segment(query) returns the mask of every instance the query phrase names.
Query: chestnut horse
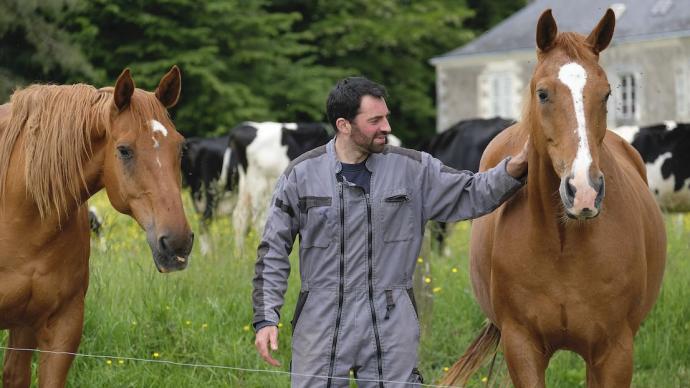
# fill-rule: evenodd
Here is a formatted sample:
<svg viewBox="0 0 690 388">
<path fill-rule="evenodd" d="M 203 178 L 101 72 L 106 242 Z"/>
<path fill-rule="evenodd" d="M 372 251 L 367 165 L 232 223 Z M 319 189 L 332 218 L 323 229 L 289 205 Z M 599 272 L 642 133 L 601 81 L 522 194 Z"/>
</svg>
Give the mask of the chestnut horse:
<svg viewBox="0 0 690 388">
<path fill-rule="evenodd" d="M 124 70 L 113 87 L 98 89 L 88 85 L 33 85 L 13 93 L 10 103 L 0 106 L 0 328 L 9 330 L 8 349 L 41 349 L 38 371 L 40 387 L 64 387 L 73 356 L 64 353 L 77 352 L 82 333 L 85 294 L 88 287 L 90 242 L 87 199 L 104 187 L 111 203 L 115 209 L 134 218 L 145 231 L 156 267 L 162 273 L 186 268 L 193 240 L 183 209 L 180 192 L 180 152 L 183 138 L 175 129 L 166 110 L 176 104 L 180 94 L 181 82 L 179 68 L 173 67 L 161 80 L 154 93 L 136 89 L 128 69 Z M 31 351 L 7 350 L 4 358 L 3 387 L 29 387 L 31 380 Z"/>
<path fill-rule="evenodd" d="M 606 129 L 607 100 L 611 90 L 605 74 L 598 62 L 599 53 L 607 47 L 613 35 L 615 17 L 610 8 L 588 37 L 573 33 L 557 33 L 557 26 L 549 9 L 539 19 L 536 36 L 538 60 L 532 78 L 521 122 L 504 131 L 490 143 L 483 156 L 480 169 L 485 170 L 495 165 L 504 157 L 517 154 L 526 140 L 530 140 L 529 171 L 526 186 L 496 211 L 475 221 L 472 226 L 470 264 L 473 289 L 481 308 L 490 320 L 482 333 L 447 375 L 444 384 L 465 383 L 470 375 L 500 342 L 513 384 L 517 387 L 545 387 L 545 369 L 553 354 L 560 349 L 576 352 L 586 361 L 587 387 L 627 387 L 631 384 L 633 368 L 633 338 L 657 298 L 663 274 L 666 254 L 666 238 L 663 220 L 646 183 L 645 168 L 640 156 L 626 141 Z"/>
</svg>

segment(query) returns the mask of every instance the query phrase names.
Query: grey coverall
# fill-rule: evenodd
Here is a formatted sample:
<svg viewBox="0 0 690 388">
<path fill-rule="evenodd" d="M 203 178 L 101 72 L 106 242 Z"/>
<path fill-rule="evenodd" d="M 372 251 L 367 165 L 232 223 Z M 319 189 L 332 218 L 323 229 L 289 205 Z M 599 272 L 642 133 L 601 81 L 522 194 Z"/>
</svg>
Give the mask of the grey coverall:
<svg viewBox="0 0 690 388">
<path fill-rule="evenodd" d="M 506 172 L 507 159 L 489 171 L 475 174 L 450 168 L 428 154 L 387 145 L 382 153 L 369 155 L 365 166 L 371 173 L 370 194 L 341 177 L 333 139 L 328 144 L 308 152 L 293 161 L 277 183 L 260 245 L 255 270 L 253 298 L 254 322 L 278 322 L 290 270 L 289 255 L 296 235 L 300 234 L 299 255 L 301 289 L 293 320 L 291 372 L 293 387 L 347 387 L 350 369 L 354 372 L 360 387 L 403 387 L 422 380 L 416 368 L 419 337 L 419 324 L 412 289 L 412 279 L 422 240 L 425 223 L 429 220 L 452 221 L 474 218 L 492 211 L 523 185 Z"/>
</svg>

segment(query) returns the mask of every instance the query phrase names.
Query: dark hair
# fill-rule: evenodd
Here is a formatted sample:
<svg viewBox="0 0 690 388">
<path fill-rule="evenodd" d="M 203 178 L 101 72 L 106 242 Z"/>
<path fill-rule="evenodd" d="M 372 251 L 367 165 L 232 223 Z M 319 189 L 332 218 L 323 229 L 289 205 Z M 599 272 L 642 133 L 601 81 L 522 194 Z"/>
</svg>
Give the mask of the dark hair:
<svg viewBox="0 0 690 388">
<path fill-rule="evenodd" d="M 336 120 L 341 117 L 351 122 L 358 113 L 362 97 L 368 95 L 378 98 L 386 98 L 386 91 L 385 87 L 370 80 L 364 77 L 348 77 L 338 82 L 330 92 L 326 103 L 328 121 L 337 132 Z"/>
</svg>

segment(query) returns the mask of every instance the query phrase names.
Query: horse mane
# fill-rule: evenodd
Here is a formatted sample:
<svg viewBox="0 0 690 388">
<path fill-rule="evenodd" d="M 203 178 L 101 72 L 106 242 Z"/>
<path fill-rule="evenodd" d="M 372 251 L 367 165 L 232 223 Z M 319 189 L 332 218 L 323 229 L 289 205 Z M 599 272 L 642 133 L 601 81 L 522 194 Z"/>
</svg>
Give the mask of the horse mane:
<svg viewBox="0 0 690 388">
<path fill-rule="evenodd" d="M 561 50 L 573 61 L 598 61 L 598 55 L 594 53 L 593 46 L 586 41 L 586 37 L 581 34 L 573 32 L 562 32 L 557 35 L 553 44 L 553 48 L 548 51 Z M 547 53 L 538 52 L 538 60 L 541 61 L 543 56 Z"/>
<path fill-rule="evenodd" d="M 4 200 L 7 188 L 7 179 L 10 157 L 16 146 L 20 147 L 25 159 L 24 174 L 27 195 L 35 201 L 42 219 L 56 210 L 59 220 L 62 213 L 66 212 L 71 201 L 79 202 L 80 193 L 86 186 L 84 164 L 92 155 L 91 143 L 92 129 L 109 135 L 113 110 L 113 87 L 99 89 L 85 84 L 70 85 L 32 85 L 11 95 L 11 116 L 6 128 L 0 136 L 0 198 Z M 128 108 L 139 129 L 148 120 L 168 114 L 152 93 L 136 89 Z M 22 142 L 17 141 L 23 132 Z"/>
</svg>

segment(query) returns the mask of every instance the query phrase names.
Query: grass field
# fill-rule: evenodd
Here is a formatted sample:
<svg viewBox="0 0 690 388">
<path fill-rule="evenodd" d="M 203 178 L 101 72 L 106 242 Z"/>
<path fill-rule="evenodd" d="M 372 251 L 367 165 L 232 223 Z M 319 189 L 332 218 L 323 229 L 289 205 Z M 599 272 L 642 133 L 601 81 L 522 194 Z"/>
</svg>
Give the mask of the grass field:
<svg viewBox="0 0 690 388">
<path fill-rule="evenodd" d="M 282 363 L 281 368 L 273 368 L 262 362 L 253 348 L 251 289 L 255 253 L 252 248 L 242 256 L 235 255 L 230 220 L 220 219 L 211 228 L 215 249 L 213 254 L 202 256 L 196 243 L 189 268 L 181 272 L 164 275 L 156 271 L 143 233 L 132 220 L 115 212 L 102 194 L 91 200 L 104 214 L 104 239 L 92 239 L 91 281 L 86 303 L 86 318 L 80 353 L 91 355 L 77 357 L 71 370 L 68 385 L 74 387 L 289 387 L 288 367 L 289 363 L 290 321 L 299 285 L 295 266 L 283 313 L 284 324 L 277 357 Z M 636 337 L 634 387 L 690 387 L 690 257 L 690 216 L 680 217 L 667 217 L 669 253 L 664 285 L 656 306 Z M 435 383 L 466 347 L 482 325 L 483 318 L 472 296 L 467 270 L 467 256 L 469 224 L 461 223 L 454 229 L 446 255 L 427 256 L 431 267 L 427 287 L 434 305 L 428 304 L 425 319 L 428 326 L 422 339 L 420 367 L 427 383 Z M 585 377 L 584 364 L 576 355 L 560 352 L 553 358 L 547 373 L 548 387 L 583 387 Z M 470 386 L 483 386 L 485 371 L 477 375 Z M 250 235 L 247 247 L 257 247 L 257 235 Z M 197 224 L 193 214 L 189 211 L 190 221 L 195 229 Z M 503 366 L 499 369 L 498 383 L 506 372 Z"/>
</svg>

